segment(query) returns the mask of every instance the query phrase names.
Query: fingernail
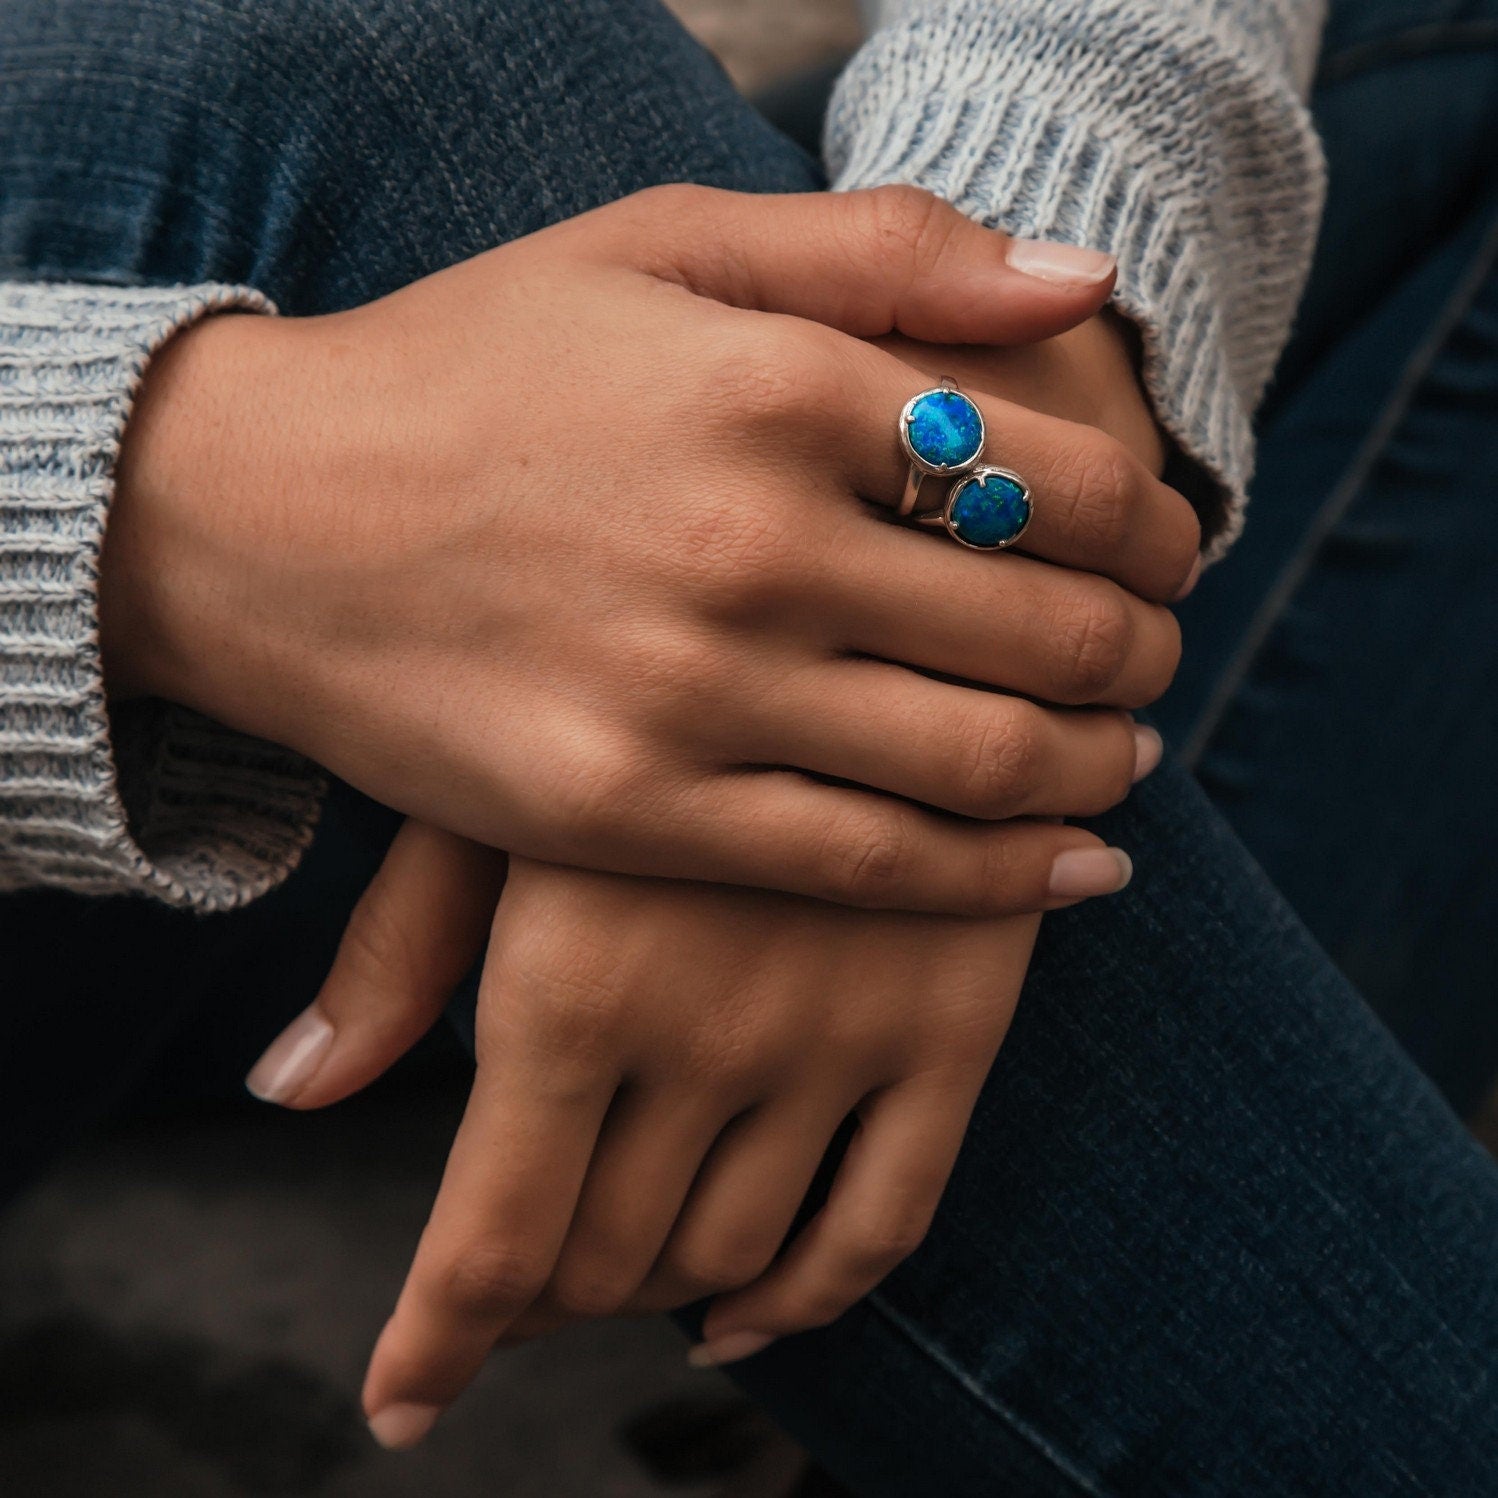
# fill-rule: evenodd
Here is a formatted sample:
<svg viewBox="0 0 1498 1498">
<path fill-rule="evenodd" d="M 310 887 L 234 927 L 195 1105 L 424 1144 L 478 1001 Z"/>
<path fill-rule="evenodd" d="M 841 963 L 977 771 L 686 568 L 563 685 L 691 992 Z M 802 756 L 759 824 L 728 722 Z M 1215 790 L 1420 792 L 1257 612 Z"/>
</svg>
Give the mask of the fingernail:
<svg viewBox="0 0 1498 1498">
<path fill-rule="evenodd" d="M 1133 866 L 1129 855 L 1118 847 L 1072 849 L 1059 854 L 1053 864 L 1049 886 L 1049 894 L 1054 898 L 1075 899 L 1088 898 L 1115 893 L 1125 888 L 1132 878 Z"/>
<path fill-rule="evenodd" d="M 1010 239 L 1005 259 L 1012 269 L 1052 284 L 1072 286 L 1098 284 L 1112 273 L 1116 264 L 1114 257 L 1104 252 L 1047 241 L 1024 239 Z"/>
<path fill-rule="evenodd" d="M 398 1403 L 387 1406 L 368 1418 L 368 1426 L 375 1441 L 385 1449 L 395 1451 L 408 1450 L 420 1443 L 432 1429 L 441 1412 L 441 1407 L 410 1403 Z"/>
<path fill-rule="evenodd" d="M 314 1004 L 297 1017 L 277 1038 L 259 1059 L 246 1078 L 245 1085 L 254 1096 L 265 1102 L 284 1103 L 301 1091 L 317 1071 L 334 1036 L 334 1029 Z"/>
<path fill-rule="evenodd" d="M 1158 731 L 1147 725 L 1135 723 L 1134 730 L 1136 745 L 1136 758 L 1132 782 L 1137 783 L 1151 773 L 1159 764 L 1163 756 L 1163 740 Z"/>
<path fill-rule="evenodd" d="M 688 1351 L 687 1360 L 691 1366 L 699 1368 L 715 1367 L 750 1357 L 766 1348 L 775 1340 L 773 1336 L 750 1331 L 727 1334 L 722 1337 L 696 1345 Z"/>
<path fill-rule="evenodd" d="M 1180 601 L 1189 596 L 1196 586 L 1203 569 L 1203 559 L 1199 553 L 1193 563 L 1192 568 L 1184 584 L 1175 596 L 1174 601 Z"/>
</svg>

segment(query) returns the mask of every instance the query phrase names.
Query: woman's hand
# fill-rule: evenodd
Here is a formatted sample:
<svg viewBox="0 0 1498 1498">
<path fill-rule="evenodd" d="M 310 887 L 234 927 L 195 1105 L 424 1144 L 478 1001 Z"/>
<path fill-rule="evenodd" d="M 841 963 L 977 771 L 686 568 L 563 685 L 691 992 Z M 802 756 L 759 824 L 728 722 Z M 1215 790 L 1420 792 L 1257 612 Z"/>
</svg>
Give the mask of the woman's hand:
<svg viewBox="0 0 1498 1498">
<path fill-rule="evenodd" d="M 1189 575 L 1198 533 L 1190 508 L 1115 441 L 1085 427 L 985 400 L 991 450 L 1031 479 L 1038 505 L 1023 556 L 983 557 L 877 520 L 864 501 L 892 504 L 904 482 L 895 418 L 926 377 L 863 335 L 998 343 L 1044 336 L 1093 314 L 1112 287 L 1107 262 L 1081 262 L 1068 286 L 1019 272 L 1026 252 L 913 190 L 771 199 L 675 187 L 646 193 L 443 271 L 364 309 L 305 321 L 216 317 L 180 337 L 154 364 L 126 442 L 101 579 L 106 668 L 116 692 L 152 692 L 306 753 L 383 802 L 486 843 L 561 863 L 773 887 L 855 904 L 974 913 L 1028 910 L 1116 886 L 1117 860 L 1084 830 L 1008 817 L 1091 814 L 1120 800 L 1150 745 L 1121 711 L 1153 700 L 1173 674 L 1179 637 L 1163 602 Z M 1102 706 L 1053 712 L 1027 699 Z"/>
<path fill-rule="evenodd" d="M 827 1323 L 868 1291 L 922 1240 L 948 1177 L 978 1091 L 1007 1029 L 1028 961 L 1036 923 L 851 911 L 778 894 L 607 876 L 513 859 L 493 923 L 477 1012 L 477 1075 L 463 1123 L 407 1282 L 371 1362 L 364 1397 L 376 1434 L 389 1445 L 411 1445 L 469 1382 L 498 1340 L 542 1332 L 566 1319 L 672 1308 L 715 1294 L 699 1360 L 729 1360 L 778 1335 Z M 363 1086 L 438 1017 L 449 990 L 482 947 L 504 858 L 409 822 L 355 916 L 316 1008 L 259 1067 L 251 1082 L 292 1107 L 320 1106 Z M 782 1246 L 829 1144 L 851 1114 L 858 1126 L 826 1204 L 782 1253 Z"/>
</svg>

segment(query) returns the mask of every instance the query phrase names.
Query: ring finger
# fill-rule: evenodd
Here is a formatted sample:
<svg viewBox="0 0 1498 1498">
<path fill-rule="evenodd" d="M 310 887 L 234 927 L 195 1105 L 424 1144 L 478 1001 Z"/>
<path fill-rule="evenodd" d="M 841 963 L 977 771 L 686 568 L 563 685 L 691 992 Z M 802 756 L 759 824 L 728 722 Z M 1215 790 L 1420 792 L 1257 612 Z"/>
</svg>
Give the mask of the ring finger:
<svg viewBox="0 0 1498 1498">
<path fill-rule="evenodd" d="M 1000 821 L 1019 816 L 1091 816 L 1109 809 L 1125 799 L 1133 782 L 1159 762 L 1159 735 L 1119 712 L 1099 709 L 1050 709 L 1019 697 L 940 682 L 883 661 L 852 660 L 779 684 L 773 703 L 773 718 L 749 733 L 749 751 L 765 760 L 894 794 L 964 816 Z"/>
<path fill-rule="evenodd" d="M 740 1118 L 722 1135 L 706 1162 L 655 1266 L 632 1303 L 632 1310 L 668 1310 L 754 1281 L 769 1267 L 791 1228 L 832 1139 L 856 1100 L 850 1097 L 841 1105 L 821 1095 L 784 1099 Z"/>
</svg>

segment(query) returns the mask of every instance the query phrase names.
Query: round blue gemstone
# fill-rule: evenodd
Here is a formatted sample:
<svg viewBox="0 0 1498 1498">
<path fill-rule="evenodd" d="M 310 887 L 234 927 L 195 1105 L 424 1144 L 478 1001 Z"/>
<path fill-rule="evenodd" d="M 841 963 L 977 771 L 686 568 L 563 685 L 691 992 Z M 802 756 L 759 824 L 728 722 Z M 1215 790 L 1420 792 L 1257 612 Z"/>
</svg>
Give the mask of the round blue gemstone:
<svg viewBox="0 0 1498 1498">
<path fill-rule="evenodd" d="M 929 467 L 941 469 L 957 468 L 972 462 L 981 450 L 983 435 L 981 418 L 974 403 L 957 391 L 943 389 L 922 394 L 912 405 L 906 431 L 911 450 Z"/>
<path fill-rule="evenodd" d="M 1031 515 L 1031 504 L 1023 485 L 996 472 L 965 480 L 952 498 L 948 512 L 949 526 L 957 537 L 970 545 L 982 548 L 1001 547 L 1013 541 L 1023 530 Z"/>
</svg>

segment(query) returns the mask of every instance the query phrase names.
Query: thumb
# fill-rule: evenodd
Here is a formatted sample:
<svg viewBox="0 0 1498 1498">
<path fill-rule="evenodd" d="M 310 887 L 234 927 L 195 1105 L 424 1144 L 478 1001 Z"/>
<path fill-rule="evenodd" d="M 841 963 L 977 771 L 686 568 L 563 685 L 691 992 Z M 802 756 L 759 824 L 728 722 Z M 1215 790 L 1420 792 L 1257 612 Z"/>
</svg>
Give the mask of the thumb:
<svg viewBox="0 0 1498 1498">
<path fill-rule="evenodd" d="M 706 296 L 740 307 L 788 314 L 823 323 L 858 337 L 875 337 L 896 331 L 928 343 L 1027 344 L 1056 335 L 1084 322 L 1105 306 L 1114 286 L 1117 264 L 1108 253 L 1056 243 L 1018 239 L 977 224 L 937 197 L 914 187 L 884 187 L 854 192 L 757 196 L 675 185 L 640 195 L 661 200 L 660 225 L 646 239 L 655 242 L 650 270 Z"/>
<path fill-rule="evenodd" d="M 247 1089 L 261 1100 L 299 1109 L 318 1108 L 342 1099 L 372 1082 L 422 1037 L 440 1015 L 452 991 L 481 955 L 504 881 L 506 856 L 411 819 L 403 824 L 373 881 L 355 908 L 326 981 L 313 1003 L 273 1042 L 246 1078 Z"/>
</svg>

